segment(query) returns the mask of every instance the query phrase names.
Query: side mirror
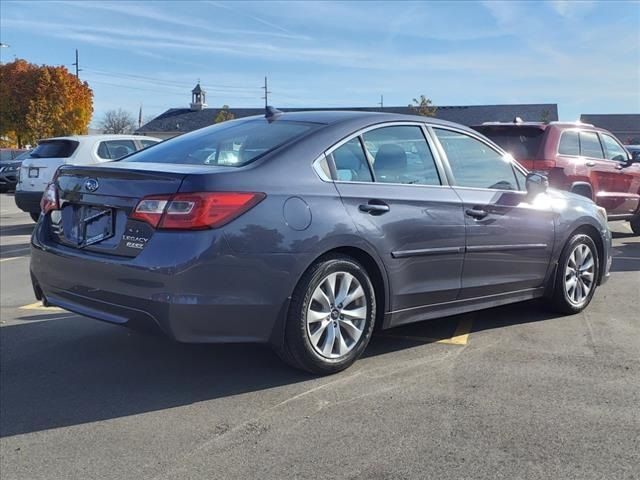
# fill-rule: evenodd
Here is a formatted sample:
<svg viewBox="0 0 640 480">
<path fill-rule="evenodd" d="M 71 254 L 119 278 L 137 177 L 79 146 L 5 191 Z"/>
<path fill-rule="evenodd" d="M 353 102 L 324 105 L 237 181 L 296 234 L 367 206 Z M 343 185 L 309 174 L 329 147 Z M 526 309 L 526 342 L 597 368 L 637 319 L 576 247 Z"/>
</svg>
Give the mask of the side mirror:
<svg viewBox="0 0 640 480">
<path fill-rule="evenodd" d="M 548 178 L 545 176 L 538 173 L 529 173 L 526 177 L 526 189 L 528 194 L 533 197 L 546 192 L 549 186 Z"/>
</svg>

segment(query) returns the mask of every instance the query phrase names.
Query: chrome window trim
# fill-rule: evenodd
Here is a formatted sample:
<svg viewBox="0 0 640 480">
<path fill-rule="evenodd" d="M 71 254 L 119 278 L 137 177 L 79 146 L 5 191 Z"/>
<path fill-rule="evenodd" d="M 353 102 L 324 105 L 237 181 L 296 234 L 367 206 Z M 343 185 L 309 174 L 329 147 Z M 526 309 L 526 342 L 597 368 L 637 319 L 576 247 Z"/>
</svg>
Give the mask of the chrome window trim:
<svg viewBox="0 0 640 480">
<path fill-rule="evenodd" d="M 312 167 L 315 172 L 323 182 L 331 182 L 334 180 L 331 178 L 326 176 L 325 171 L 321 168 L 320 164 L 323 160 L 327 161 L 327 165 L 329 166 L 329 161 L 326 155 L 323 153 L 315 159 L 312 164 Z"/>
<path fill-rule="evenodd" d="M 314 169 L 322 181 L 330 182 L 338 184 L 371 184 L 397 186 L 449 188 L 451 187 L 441 158 L 435 144 L 430 136 L 425 122 L 413 121 L 390 121 L 364 127 L 345 137 L 325 150 L 313 163 Z M 364 147 L 364 140 L 362 136 L 369 131 L 392 126 L 412 126 L 419 127 L 423 135 L 432 155 L 435 167 L 440 181 L 440 185 L 426 184 L 413 184 L 382 182 L 377 181 L 374 174 L 369 152 Z M 342 146 L 357 137 L 360 140 L 365 156 L 368 160 L 373 179 L 372 181 L 345 181 L 334 179 L 325 180 L 318 172 L 315 165 L 320 162 L 322 158 L 327 158 L 327 162 L 334 151 Z"/>
</svg>

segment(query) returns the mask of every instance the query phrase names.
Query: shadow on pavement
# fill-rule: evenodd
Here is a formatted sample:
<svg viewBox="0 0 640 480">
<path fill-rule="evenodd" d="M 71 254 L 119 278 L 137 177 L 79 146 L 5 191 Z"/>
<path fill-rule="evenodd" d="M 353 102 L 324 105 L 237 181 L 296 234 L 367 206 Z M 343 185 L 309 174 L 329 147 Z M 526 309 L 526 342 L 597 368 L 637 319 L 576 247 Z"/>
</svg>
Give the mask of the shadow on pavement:
<svg viewBox="0 0 640 480">
<path fill-rule="evenodd" d="M 633 235 L 629 235 L 629 240 L 618 242 L 613 248 L 613 260 L 611 270 L 613 272 L 621 272 L 640 271 L 640 237 Z M 626 236 L 621 238 L 627 238 Z"/>
<path fill-rule="evenodd" d="M 2 226 L 0 229 L 0 237 L 6 237 L 24 235 L 31 235 L 35 226 L 35 222 L 29 222 L 31 223 L 12 225 Z"/>
<path fill-rule="evenodd" d="M 38 313 L 26 317 L 34 323 L 4 326 L 0 329 L 1 345 L 0 358 L 2 366 L 0 372 L 1 390 L 0 433 L 2 437 L 120 417 L 186 405 L 193 403 L 310 380 L 315 377 L 288 367 L 265 345 L 189 345 L 176 343 L 164 338 L 139 334 L 122 328 L 75 316 L 37 322 Z M 555 318 L 532 302 L 400 327 L 375 335 L 365 353 L 367 358 L 430 343 L 425 337 L 436 340 L 450 338 L 461 320 L 470 315 L 475 319 L 472 332 Z M 456 345 L 441 348 L 461 348 Z"/>
</svg>

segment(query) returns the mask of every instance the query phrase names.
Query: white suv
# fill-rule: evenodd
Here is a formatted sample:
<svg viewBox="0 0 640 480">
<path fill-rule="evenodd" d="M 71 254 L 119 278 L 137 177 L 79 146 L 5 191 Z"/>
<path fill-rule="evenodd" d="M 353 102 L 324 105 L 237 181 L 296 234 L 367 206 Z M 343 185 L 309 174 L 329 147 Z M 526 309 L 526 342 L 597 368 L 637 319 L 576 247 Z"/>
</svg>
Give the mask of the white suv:
<svg viewBox="0 0 640 480">
<path fill-rule="evenodd" d="M 24 211 L 29 213 L 36 222 L 40 213 L 40 201 L 45 188 L 52 180 L 55 172 L 59 166 L 66 164 L 88 164 L 101 163 L 116 160 L 161 141 L 157 138 L 132 135 L 76 135 L 78 136 L 59 137 L 41 140 L 38 145 L 22 163 L 18 183 L 16 187 L 15 200 L 18 207 Z"/>
</svg>

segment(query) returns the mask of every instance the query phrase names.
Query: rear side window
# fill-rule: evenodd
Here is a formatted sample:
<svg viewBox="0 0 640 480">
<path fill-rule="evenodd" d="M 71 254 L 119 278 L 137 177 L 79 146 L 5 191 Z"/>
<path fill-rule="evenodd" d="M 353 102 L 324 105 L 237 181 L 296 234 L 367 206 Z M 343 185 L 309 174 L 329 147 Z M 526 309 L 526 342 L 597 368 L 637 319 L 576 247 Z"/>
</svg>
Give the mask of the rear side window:
<svg viewBox="0 0 640 480">
<path fill-rule="evenodd" d="M 561 136 L 558 152 L 561 155 L 580 156 L 580 145 L 577 131 L 564 131 Z"/>
<path fill-rule="evenodd" d="M 335 166 L 338 181 L 347 181 L 370 182 L 373 180 L 369 165 L 359 138 L 355 137 L 333 151 L 332 155 Z"/>
<path fill-rule="evenodd" d="M 603 151 L 598 136 L 595 132 L 583 132 L 585 131 L 579 133 L 580 142 L 580 146 L 581 156 L 593 158 L 598 158 L 603 159 L 604 157 Z"/>
<path fill-rule="evenodd" d="M 544 132 L 542 129 L 533 127 L 515 127 L 493 126 L 482 126 L 474 128 L 490 139 L 518 160 L 530 160 L 535 159 L 539 156 L 539 152 Z"/>
<path fill-rule="evenodd" d="M 319 126 L 319 124 L 281 120 L 269 122 L 265 119 L 258 119 L 238 122 L 225 122 L 176 137 L 158 144 L 155 148 L 141 150 L 122 161 L 129 162 L 145 162 L 239 167 L 247 164 L 269 152 L 288 143 Z"/>
<path fill-rule="evenodd" d="M 441 185 L 440 179 L 436 169 L 435 162 L 421 128 L 417 126 L 390 126 L 369 131 L 363 134 L 364 145 L 373 163 L 376 182 L 389 183 L 429 185 Z"/>
<path fill-rule="evenodd" d="M 46 140 L 40 142 L 36 148 L 31 152 L 30 156 L 34 158 L 67 158 L 73 155 L 79 144 L 79 142 L 71 140 Z"/>
<path fill-rule="evenodd" d="M 614 138 L 609 135 L 600 133 L 600 135 L 605 147 L 606 151 L 606 158 L 616 161 L 621 162 L 626 162 L 628 157 L 627 153 L 624 149 Z"/>
<path fill-rule="evenodd" d="M 481 188 L 485 189 L 518 190 L 518 185 L 511 162 L 483 142 L 468 135 L 457 132 L 435 128 L 434 130 L 445 152 L 457 186 Z"/>
<path fill-rule="evenodd" d="M 97 153 L 100 158 L 107 160 L 116 160 L 133 153 L 136 151 L 136 146 L 132 140 L 111 140 L 100 142 Z"/>
</svg>

